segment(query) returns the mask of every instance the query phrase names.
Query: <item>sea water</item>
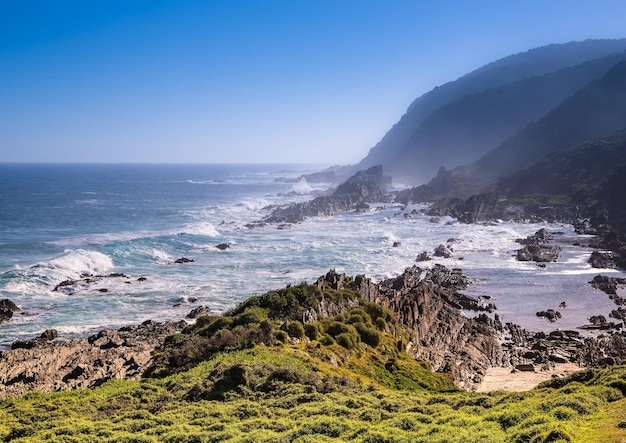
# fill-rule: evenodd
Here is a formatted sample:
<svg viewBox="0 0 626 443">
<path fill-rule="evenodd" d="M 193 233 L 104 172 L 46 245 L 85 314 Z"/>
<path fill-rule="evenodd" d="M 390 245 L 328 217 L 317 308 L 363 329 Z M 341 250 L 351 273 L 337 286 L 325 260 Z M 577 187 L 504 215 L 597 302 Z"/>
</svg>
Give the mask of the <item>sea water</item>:
<svg viewBox="0 0 626 443">
<path fill-rule="evenodd" d="M 331 185 L 308 183 L 304 180 L 288 181 L 317 168 L 305 165 L 156 165 L 0 164 L 0 297 L 12 299 L 21 309 L 8 323 L 0 325 L 0 345 L 6 347 L 15 339 L 33 337 L 53 327 L 65 338 L 81 337 L 106 327 L 118 327 L 148 320 L 181 320 L 194 307 L 204 305 L 219 314 L 252 295 L 304 281 L 311 283 L 332 268 L 351 275 L 363 274 L 377 281 L 394 276 L 415 263 L 416 255 L 446 243 L 454 249 L 453 258 L 417 263 L 424 268 L 436 263 L 461 268 L 473 283 L 464 293 L 490 297 L 503 321 L 511 321 L 534 330 L 570 329 L 585 324 L 589 315 L 607 315 L 615 307 L 605 294 L 592 288 L 587 281 L 600 272 L 585 263 L 592 250 L 571 243 L 588 243 L 589 238 L 576 236 L 569 225 L 502 223 L 466 225 L 449 218 L 432 218 L 412 213 L 419 205 L 374 204 L 369 211 L 314 218 L 290 226 L 257 225 L 274 205 L 310 200 Z M 531 234 L 542 227 L 563 233 L 555 237 L 565 248 L 558 262 L 540 266 L 516 261 L 513 253 L 521 246 L 514 240 Z M 82 274 L 107 275 L 114 273 L 126 275 L 53 290 L 62 281 L 80 279 Z M 563 317 L 554 324 L 534 315 L 549 308 L 560 310 Z M 194 262 L 176 264 L 182 256 Z M 226 243 L 231 247 L 221 251 L 216 245 Z M 601 270 L 605 273 L 625 274 L 621 271 Z M 557 307 L 564 301 L 567 308 Z"/>
</svg>

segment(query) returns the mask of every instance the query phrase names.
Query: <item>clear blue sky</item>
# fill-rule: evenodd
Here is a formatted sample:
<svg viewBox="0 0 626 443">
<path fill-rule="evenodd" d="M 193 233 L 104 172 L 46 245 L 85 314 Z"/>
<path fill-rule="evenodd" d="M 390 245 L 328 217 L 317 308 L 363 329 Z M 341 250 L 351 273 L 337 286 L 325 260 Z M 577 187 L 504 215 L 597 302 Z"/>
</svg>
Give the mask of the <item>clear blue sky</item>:
<svg viewBox="0 0 626 443">
<path fill-rule="evenodd" d="M 465 0 L 461 1 L 345 0 L 171 1 L 149 0 L 38 1 L 0 0 L 0 161 L 101 162 L 287 162 L 356 163 L 401 116 L 413 99 L 425 92 L 496 59 L 542 45 L 591 38 L 626 38 L 626 0 L 587 0 Z"/>
</svg>

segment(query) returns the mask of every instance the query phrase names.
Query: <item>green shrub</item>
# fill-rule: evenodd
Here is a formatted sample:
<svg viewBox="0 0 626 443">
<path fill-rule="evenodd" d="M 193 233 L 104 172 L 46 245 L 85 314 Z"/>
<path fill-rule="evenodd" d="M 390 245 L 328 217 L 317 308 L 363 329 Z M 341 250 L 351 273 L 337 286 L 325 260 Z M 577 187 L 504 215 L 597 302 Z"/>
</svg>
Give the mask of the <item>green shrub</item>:
<svg viewBox="0 0 626 443">
<path fill-rule="evenodd" d="M 267 310 L 257 307 L 253 307 L 245 309 L 245 311 L 238 315 L 234 317 L 233 322 L 235 325 L 239 325 L 258 324 L 267 319 L 268 315 Z"/>
<path fill-rule="evenodd" d="M 343 347 L 349 350 L 354 349 L 357 345 L 357 337 L 354 333 L 348 332 L 343 332 L 335 337 L 337 343 Z"/>
<path fill-rule="evenodd" d="M 382 331 L 386 330 L 387 323 L 383 317 L 377 317 L 375 321 L 375 324 L 378 329 Z"/>
<path fill-rule="evenodd" d="M 359 334 L 361 341 L 369 345 L 374 348 L 378 346 L 381 340 L 380 334 L 377 330 L 372 327 L 369 327 L 362 323 L 360 323 L 355 325 L 356 329 Z"/>
<path fill-rule="evenodd" d="M 290 336 L 295 338 L 300 339 L 304 338 L 305 334 L 305 331 L 303 326 L 301 322 L 296 320 L 292 321 L 290 321 L 287 326 L 287 331 Z"/>
<path fill-rule="evenodd" d="M 285 331 L 281 330 L 278 330 L 274 332 L 274 335 L 277 340 L 283 343 L 285 343 L 289 340 L 289 336 Z"/>
<path fill-rule="evenodd" d="M 267 310 L 271 319 L 295 319 L 299 317 L 303 311 L 310 309 L 319 310 L 317 301 L 312 290 L 306 284 L 302 283 L 296 286 L 292 286 L 282 289 L 270 291 L 262 295 L 252 297 L 242 303 L 231 312 L 232 315 L 237 315 L 252 307 L 259 307 Z"/>
<path fill-rule="evenodd" d="M 230 328 L 233 324 L 233 318 L 224 316 L 220 316 L 218 317 L 211 317 L 212 320 L 200 328 L 196 330 L 199 335 L 207 337 L 212 336 L 216 332 L 221 329 L 226 329 Z"/>
<path fill-rule="evenodd" d="M 372 322 L 371 317 L 367 312 L 360 308 L 355 308 L 350 311 L 347 322 L 352 324 L 357 323 L 365 323 L 369 324 Z"/>
<path fill-rule="evenodd" d="M 314 323 L 309 323 L 305 324 L 303 328 L 304 328 L 305 335 L 311 340 L 318 340 L 320 333 L 318 325 Z"/>
<path fill-rule="evenodd" d="M 326 346 L 330 346 L 336 343 L 336 341 L 331 335 L 324 333 L 321 338 L 320 341 L 321 344 Z"/>
<path fill-rule="evenodd" d="M 327 333 L 336 339 L 338 335 L 346 333 L 350 333 L 353 329 L 349 326 L 344 323 L 337 321 L 333 321 L 328 327 L 326 331 Z"/>
</svg>

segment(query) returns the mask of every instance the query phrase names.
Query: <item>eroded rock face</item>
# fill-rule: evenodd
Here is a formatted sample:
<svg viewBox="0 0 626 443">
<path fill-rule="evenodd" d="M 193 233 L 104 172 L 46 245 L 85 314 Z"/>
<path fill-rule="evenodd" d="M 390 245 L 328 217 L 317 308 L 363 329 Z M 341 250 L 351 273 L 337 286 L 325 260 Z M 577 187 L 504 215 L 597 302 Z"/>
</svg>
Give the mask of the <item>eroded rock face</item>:
<svg viewBox="0 0 626 443">
<path fill-rule="evenodd" d="M 487 368 L 501 363 L 502 355 L 499 338 L 502 332 L 500 323 L 484 315 L 469 319 L 461 313 L 458 291 L 467 287 L 469 280 L 459 271 L 437 265 L 430 270 L 424 270 L 416 266 L 407 269 L 402 275 L 377 284 L 363 276 L 357 276 L 350 284 L 350 288 L 358 291 L 366 300 L 380 304 L 396 313 L 397 320 L 410 331 L 411 341 L 407 345 L 407 352 L 415 358 L 428 361 L 435 371 L 450 373 L 458 387 L 471 388 L 481 381 Z M 334 275 L 324 281 L 331 280 L 337 289 L 347 281 L 343 275 Z"/>
<path fill-rule="evenodd" d="M 151 362 L 153 350 L 161 345 L 166 336 L 178 332 L 185 326 L 185 322 L 173 322 L 159 323 L 148 321 L 138 326 L 125 327 L 118 330 L 106 329 L 86 339 L 66 341 L 53 341 L 57 336 L 55 331 L 47 331 L 37 339 L 22 341 L 28 346 L 16 347 L 10 351 L 0 351 L 0 396 L 9 395 L 20 395 L 31 390 L 38 390 L 47 392 L 97 386 L 112 378 L 138 379 Z"/>
</svg>

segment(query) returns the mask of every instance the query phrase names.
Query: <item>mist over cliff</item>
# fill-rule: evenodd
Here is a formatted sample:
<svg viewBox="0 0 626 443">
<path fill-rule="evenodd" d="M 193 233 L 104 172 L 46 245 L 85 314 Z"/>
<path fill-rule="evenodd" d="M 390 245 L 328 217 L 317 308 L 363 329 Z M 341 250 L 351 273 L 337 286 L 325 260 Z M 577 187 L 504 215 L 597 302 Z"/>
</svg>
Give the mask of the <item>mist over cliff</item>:
<svg viewBox="0 0 626 443">
<path fill-rule="evenodd" d="M 425 183 L 434 177 L 441 166 L 448 169 L 473 162 L 496 148 L 534 122 L 540 120 L 593 81 L 603 77 L 613 66 L 626 59 L 626 39 L 614 40 L 591 40 L 550 45 L 506 57 L 482 67 L 456 80 L 436 88 L 413 101 L 404 115 L 352 170 L 362 169 L 377 164 L 382 164 L 386 173 L 392 175 L 396 181 L 416 184 Z M 609 135 L 601 131 L 589 130 L 590 136 Z"/>
</svg>

